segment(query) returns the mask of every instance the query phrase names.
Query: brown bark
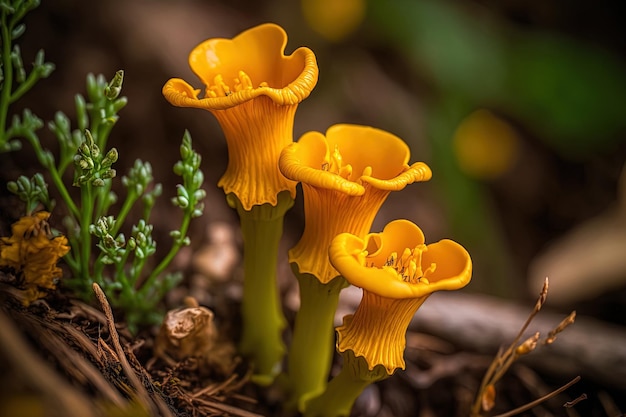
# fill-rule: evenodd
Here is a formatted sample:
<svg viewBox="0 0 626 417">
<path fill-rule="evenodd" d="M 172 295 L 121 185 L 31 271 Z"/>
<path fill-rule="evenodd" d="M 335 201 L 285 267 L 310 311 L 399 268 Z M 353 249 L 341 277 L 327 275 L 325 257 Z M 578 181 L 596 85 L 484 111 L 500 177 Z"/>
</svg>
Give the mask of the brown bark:
<svg viewBox="0 0 626 417">
<path fill-rule="evenodd" d="M 442 293 L 433 294 L 418 311 L 409 325 L 409 329 L 434 335 L 451 342 L 462 348 L 482 353 L 493 354 L 502 346 L 510 344 L 514 339 L 533 308 L 533 304 L 521 306 L 511 302 L 483 295 L 460 293 Z M 580 375 L 597 383 L 621 389 L 626 389 L 626 328 L 609 324 L 592 318 L 577 316 L 575 323 L 559 334 L 553 344 L 538 346 L 536 350 L 519 359 L 541 371 L 569 377 Z M 567 313 L 561 314 L 555 313 L 544 307 L 532 322 L 522 340 L 537 332 L 541 333 L 541 340 L 566 317 Z M 360 290 L 356 288 L 347 288 L 342 293 L 338 319 L 354 311 L 360 300 Z"/>
</svg>

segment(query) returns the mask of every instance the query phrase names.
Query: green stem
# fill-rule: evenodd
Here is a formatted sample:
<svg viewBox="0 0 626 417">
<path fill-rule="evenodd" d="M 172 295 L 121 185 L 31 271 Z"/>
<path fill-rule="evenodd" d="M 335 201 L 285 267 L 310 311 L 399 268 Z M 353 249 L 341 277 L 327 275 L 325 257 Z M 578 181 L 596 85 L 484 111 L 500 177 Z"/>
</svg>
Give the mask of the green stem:
<svg viewBox="0 0 626 417">
<path fill-rule="evenodd" d="M 93 105 L 90 112 L 89 119 L 91 122 L 89 131 L 93 134 L 92 135 L 97 146 L 104 152 L 106 143 L 106 137 L 100 135 L 100 126 L 102 122 L 103 118 L 101 111 L 104 109 L 105 105 L 104 101 L 107 100 L 103 97 L 98 98 L 100 99 L 94 100 Z M 96 85 L 98 82 L 96 79 Z"/>
<path fill-rule="evenodd" d="M 115 280 L 121 283 L 122 287 L 122 294 L 127 296 L 134 292 L 134 287 L 129 281 L 125 269 L 126 263 L 127 263 L 131 253 L 131 251 L 127 249 L 123 255 L 121 261 L 116 264 L 116 269 Z"/>
<path fill-rule="evenodd" d="M 323 284 L 313 275 L 299 273 L 297 265 L 292 264 L 292 268 L 299 284 L 300 292 L 300 308 L 296 316 L 293 337 L 289 351 L 288 366 L 288 387 L 290 398 L 287 407 L 291 409 L 296 408 L 302 412 L 306 401 L 322 393 L 327 383 L 335 347 L 334 318 L 341 289 L 345 288 L 347 283 L 343 277 L 336 277 L 327 284 Z"/>
<path fill-rule="evenodd" d="M 106 179 L 105 185 L 94 190 L 95 191 L 94 200 L 95 204 L 94 207 L 93 218 L 94 220 L 100 218 L 104 212 L 103 208 L 106 200 L 106 195 L 110 190 L 110 185 L 111 181 Z"/>
<path fill-rule="evenodd" d="M 367 363 L 363 357 L 355 357 L 351 350 L 346 350 L 343 354 L 344 363 L 340 373 L 331 380 L 323 394 L 309 401 L 305 405 L 306 408 L 303 417 L 345 417 L 349 416 L 355 401 L 366 387 L 374 382 L 382 380 L 388 377 L 384 367 L 380 365 L 375 366 L 373 370 L 370 371 Z"/>
<path fill-rule="evenodd" d="M 76 260 L 71 251 L 70 250 L 63 258 L 64 262 L 68 265 L 69 269 L 73 272 L 77 270 L 78 268 L 78 264 Z"/>
<path fill-rule="evenodd" d="M 67 159 L 60 159 L 58 167 L 59 174 L 62 176 L 65 172 L 71 161 Z"/>
<path fill-rule="evenodd" d="M 91 250 L 91 235 L 89 229 L 89 227 L 92 222 L 92 215 L 94 202 L 92 196 L 92 187 L 91 183 L 87 183 L 81 186 L 81 211 L 79 227 L 80 227 L 80 278 L 86 285 L 90 286 L 90 273 L 89 269 Z"/>
<path fill-rule="evenodd" d="M 138 197 L 137 193 L 129 187 L 129 192 L 116 218 L 114 226 L 110 232 L 111 236 L 117 236 L 127 216 L 130 212 L 132 208 Z"/>
<path fill-rule="evenodd" d="M 100 252 L 100 253 L 97 257 L 94 262 L 93 279 L 93 281 L 97 283 L 102 287 L 103 286 L 104 276 L 103 278 L 105 265 L 102 261 L 102 259 L 104 256 L 103 252 Z"/>
<path fill-rule="evenodd" d="M 23 19 L 26 14 L 27 13 L 31 10 L 33 9 L 32 5 L 29 7 L 20 7 L 16 8 L 15 12 L 12 17 L 10 21 L 9 26 L 11 30 L 12 31 L 19 21 Z"/>
<path fill-rule="evenodd" d="M 30 131 L 22 132 L 22 134 L 29 142 L 33 148 L 40 162 L 47 169 L 56 188 L 64 202 L 70 210 L 70 214 L 77 220 L 81 214 L 69 193 L 58 170 L 56 168 L 53 163 L 47 163 L 44 156 L 45 152 L 41 146 L 38 138 L 34 132 Z"/>
<path fill-rule="evenodd" d="M 237 209 L 239 215 L 244 244 L 244 276 L 242 310 L 243 329 L 240 344 L 240 352 L 254 364 L 255 375 L 252 380 L 260 385 L 270 385 L 280 371 L 280 366 L 286 349 L 281 335 L 286 324 L 281 305 L 276 278 L 276 271 L 279 243 L 282 235 L 284 214 L 294 204 L 289 192 L 285 191 L 278 194 L 277 206 L 273 206 L 268 203 L 254 206 L 247 212 L 233 193 L 226 196 L 230 206 Z"/>
<path fill-rule="evenodd" d="M 134 291 L 138 290 L 137 284 L 141 276 L 142 271 L 146 263 L 147 257 L 141 258 L 134 257 L 132 265 L 129 271 L 129 282 Z"/>
<path fill-rule="evenodd" d="M 111 131 L 113 127 L 113 123 L 100 123 L 98 127 L 98 139 L 101 144 L 102 142 L 102 148 L 104 151 L 104 146 L 107 142 Z"/>
<path fill-rule="evenodd" d="M 13 103 L 19 99 L 34 86 L 41 77 L 37 69 L 33 69 L 25 81 L 17 87 L 13 93 L 10 97 L 10 102 Z"/>
<path fill-rule="evenodd" d="M 349 416 L 353 405 L 357 398 L 371 382 L 354 378 L 350 371 L 343 368 L 340 372 L 329 384 L 324 394 L 316 398 L 308 403 L 304 417 L 332 417 Z"/>
<path fill-rule="evenodd" d="M 73 216 L 77 219 L 79 216 L 79 212 L 78 208 L 74 202 L 67 189 L 61 177 L 55 168 L 49 169 L 50 175 L 55 186 L 61 197 Z"/>
<path fill-rule="evenodd" d="M 180 232 L 180 237 L 176 239 L 169 252 L 162 260 L 152 271 L 146 280 L 141 285 L 140 293 L 144 296 L 153 286 L 155 281 L 158 277 L 167 267 L 174 258 L 182 246 L 187 233 L 192 216 L 193 206 L 191 206 L 185 210 L 183 219 L 179 230 Z"/>
</svg>

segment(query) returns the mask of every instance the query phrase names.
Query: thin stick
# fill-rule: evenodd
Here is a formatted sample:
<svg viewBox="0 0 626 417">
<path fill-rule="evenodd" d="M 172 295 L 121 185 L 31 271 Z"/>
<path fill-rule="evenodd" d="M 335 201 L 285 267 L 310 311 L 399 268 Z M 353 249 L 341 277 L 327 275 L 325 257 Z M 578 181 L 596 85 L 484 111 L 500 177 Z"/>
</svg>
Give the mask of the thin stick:
<svg viewBox="0 0 626 417">
<path fill-rule="evenodd" d="M 549 281 L 547 277 L 546 277 L 540 294 L 532 311 L 516 337 L 507 350 L 505 354 L 506 356 L 510 355 L 523 335 L 534 318 L 538 314 L 546 300 L 548 292 L 549 285 Z"/>
<path fill-rule="evenodd" d="M 243 417 L 263 417 L 262 415 L 245 410 L 232 406 L 225 404 L 198 398 L 193 399 L 193 401 L 206 407 L 215 409 L 220 411 L 229 413 L 234 416 Z"/>
<path fill-rule="evenodd" d="M 207 387 L 203 388 L 197 392 L 192 394 L 192 398 L 197 398 L 205 395 L 210 396 L 221 390 L 233 382 L 237 378 L 237 374 L 232 374 L 229 378 L 221 383 L 208 385 Z"/>
<path fill-rule="evenodd" d="M 533 309 L 513 341 L 506 350 L 501 348 L 489 367 L 482 380 L 476 397 L 470 412 L 471 416 L 477 416 L 481 415 L 483 394 L 489 385 L 494 385 L 507 371 L 517 358 L 515 354 L 518 343 L 532 321 L 541 309 L 546 300 L 549 286 L 549 279 L 546 277 L 540 294 Z"/>
<path fill-rule="evenodd" d="M 498 415 L 494 417 L 509 417 L 514 416 L 530 409 L 555 396 L 559 394 L 567 389 L 579 381 L 582 377 L 578 376 L 563 386 L 544 396 L 517 408 L 502 414 Z"/>
<path fill-rule="evenodd" d="M 166 405 L 158 401 L 156 405 L 160 414 L 154 408 L 155 404 L 152 400 L 148 392 L 130 365 L 121 345 L 119 339 L 119 335 L 115 326 L 112 311 L 105 294 L 97 283 L 93 283 L 92 288 L 97 298 L 100 303 L 106 318 L 107 324 L 113 345 L 123 370 L 132 386 L 134 387 L 139 400 L 140 400 L 152 416 L 161 415 L 165 417 L 173 417 L 172 413 Z"/>
</svg>

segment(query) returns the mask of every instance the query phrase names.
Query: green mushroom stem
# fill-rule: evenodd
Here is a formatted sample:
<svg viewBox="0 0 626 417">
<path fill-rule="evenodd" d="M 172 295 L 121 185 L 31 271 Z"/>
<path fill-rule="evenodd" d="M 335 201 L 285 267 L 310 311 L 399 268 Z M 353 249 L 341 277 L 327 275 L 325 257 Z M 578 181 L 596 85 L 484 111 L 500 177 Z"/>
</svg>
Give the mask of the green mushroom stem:
<svg viewBox="0 0 626 417">
<path fill-rule="evenodd" d="M 227 201 L 230 206 L 236 209 L 239 215 L 243 240 L 244 273 L 243 296 L 241 309 L 243 326 L 239 348 L 242 355 L 250 360 L 254 368 L 252 381 L 260 385 L 270 385 L 281 370 L 281 364 L 286 350 L 282 336 L 286 321 L 282 310 L 276 278 L 276 271 L 279 245 L 283 230 L 283 221 L 285 213 L 292 207 L 294 202 L 289 192 L 279 192 L 276 207 L 269 204 L 255 205 L 249 210 L 244 209 L 239 199 L 233 194 L 227 195 Z"/>
<path fill-rule="evenodd" d="M 293 409 L 297 408 L 301 413 L 305 401 L 322 393 L 327 384 L 334 351 L 334 317 L 338 302 L 340 291 L 348 285 L 343 277 L 338 276 L 326 284 L 321 283 L 314 275 L 299 272 L 297 264 L 292 264 L 292 269 L 298 281 L 300 290 L 300 308 L 296 316 L 293 337 L 290 348 L 288 360 L 288 383 L 289 399 L 286 408 Z"/>
<path fill-rule="evenodd" d="M 371 371 L 365 358 L 361 356 L 356 357 L 352 350 L 346 350 L 342 355 L 344 362 L 341 370 L 328 384 L 325 391 L 320 395 L 306 402 L 303 417 L 346 417 L 350 415 L 353 405 L 356 400 L 367 386 L 378 381 L 386 379 L 389 375 L 383 365 L 376 365 Z"/>
</svg>

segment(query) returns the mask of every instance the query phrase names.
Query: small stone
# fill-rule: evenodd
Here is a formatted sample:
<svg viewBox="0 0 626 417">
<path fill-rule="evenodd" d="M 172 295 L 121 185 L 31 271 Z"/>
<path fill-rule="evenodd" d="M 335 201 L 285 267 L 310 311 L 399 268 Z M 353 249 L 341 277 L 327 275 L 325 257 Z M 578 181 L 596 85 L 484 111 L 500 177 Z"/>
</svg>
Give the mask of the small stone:
<svg viewBox="0 0 626 417">
<path fill-rule="evenodd" d="M 194 269 L 211 280 L 221 282 L 227 281 L 232 277 L 234 269 L 240 261 L 240 253 L 235 238 L 235 233 L 232 227 L 228 223 L 218 222 L 210 225 L 208 230 L 209 238 L 209 244 L 197 251 L 192 260 Z"/>
</svg>

